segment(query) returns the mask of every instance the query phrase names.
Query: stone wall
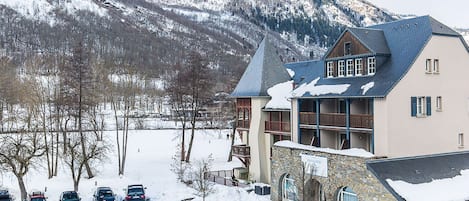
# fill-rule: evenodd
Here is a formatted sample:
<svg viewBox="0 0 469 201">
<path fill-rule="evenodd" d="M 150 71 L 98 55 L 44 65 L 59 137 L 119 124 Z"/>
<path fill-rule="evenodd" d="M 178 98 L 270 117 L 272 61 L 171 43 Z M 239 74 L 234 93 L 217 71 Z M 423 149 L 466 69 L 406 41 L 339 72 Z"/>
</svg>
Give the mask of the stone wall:
<svg viewBox="0 0 469 201">
<path fill-rule="evenodd" d="M 371 172 L 366 169 L 366 161 L 370 159 L 359 157 L 341 155 L 295 148 L 288 148 L 273 145 L 271 165 L 272 169 L 271 174 L 271 200 L 276 201 L 281 201 L 281 180 L 284 175 L 288 173 L 293 178 L 298 189 L 298 197 L 300 201 L 315 200 L 319 200 L 304 195 L 311 191 L 311 189 L 304 189 L 311 180 L 316 180 L 321 184 L 325 197 L 326 201 L 336 201 L 338 191 L 343 187 L 350 187 L 357 195 L 359 200 L 364 201 L 387 201 L 396 200 L 385 188 Z M 304 173 L 304 166 L 300 154 L 307 154 L 327 158 L 327 177 L 316 176 Z"/>
</svg>

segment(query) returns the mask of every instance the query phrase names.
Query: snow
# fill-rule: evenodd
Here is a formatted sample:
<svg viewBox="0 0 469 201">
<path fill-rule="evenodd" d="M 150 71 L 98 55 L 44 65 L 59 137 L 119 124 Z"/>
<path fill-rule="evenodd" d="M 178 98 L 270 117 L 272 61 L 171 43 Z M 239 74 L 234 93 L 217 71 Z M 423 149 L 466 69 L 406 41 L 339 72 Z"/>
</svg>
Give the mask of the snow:
<svg viewBox="0 0 469 201">
<path fill-rule="evenodd" d="M 307 154 L 300 154 L 301 160 L 302 161 L 304 165 L 304 169 L 305 173 L 306 173 L 319 176 L 326 177 L 328 176 L 327 169 L 328 171 L 327 162 L 327 158 L 323 157 L 314 156 Z"/>
<path fill-rule="evenodd" d="M 372 89 L 370 88 L 374 87 L 374 82 L 370 82 L 362 86 L 361 87 L 362 91 L 363 89 L 362 95 L 365 95 L 369 89 Z"/>
<path fill-rule="evenodd" d="M 107 10 L 103 8 L 98 5 L 92 0 L 76 0 L 60 1 L 60 3 L 51 3 L 46 0 L 0 0 L 0 4 L 9 7 L 25 17 L 29 19 L 36 20 L 40 20 L 49 24 L 53 26 L 56 22 L 54 10 L 60 8 L 65 10 L 69 14 L 74 14 L 78 11 L 89 11 L 94 13 L 101 17 L 107 16 Z"/>
<path fill-rule="evenodd" d="M 290 76 L 291 77 L 293 78 L 295 74 L 296 73 L 292 70 L 287 68 L 286 69 Z"/>
<path fill-rule="evenodd" d="M 267 103 L 265 107 L 271 109 L 289 109 L 291 108 L 291 104 L 289 100 L 289 98 L 291 91 L 293 87 L 293 81 L 289 81 L 281 83 L 275 85 L 267 90 L 267 93 L 271 96 L 271 100 Z"/>
<path fill-rule="evenodd" d="M 117 157 L 114 151 L 109 154 L 107 160 L 97 166 L 97 177 L 90 179 L 82 178 L 79 189 L 79 193 L 83 201 L 92 201 L 92 194 L 97 186 L 110 186 L 120 199 L 124 193 L 123 189 L 130 184 L 142 184 L 147 187 L 146 193 L 152 201 L 171 201 L 194 197 L 194 201 L 203 200 L 194 195 L 194 190 L 181 183 L 177 182 L 176 175 L 170 171 L 170 165 L 178 143 L 181 130 L 134 130 L 129 132 L 129 145 L 127 163 L 125 175 L 121 177 L 117 176 Z M 195 138 L 191 161 L 195 161 L 201 158 L 206 158 L 209 154 L 213 155 L 214 161 L 212 170 L 230 170 L 234 167 L 241 167 L 242 163 L 234 158 L 233 162 L 226 162 L 228 155 L 231 141 L 226 138 L 226 134 L 232 130 L 197 130 Z M 46 190 L 45 195 L 51 200 L 57 199 L 62 191 L 73 189 L 73 183 L 68 170 L 64 167 L 60 168 L 58 176 L 51 179 L 47 179 L 47 167 L 37 167 L 29 172 L 24 179 L 29 193 L 33 189 Z M 215 184 L 216 193 L 207 197 L 207 201 L 231 200 L 236 201 L 240 200 L 253 201 L 269 201 L 271 196 L 260 196 L 239 187 L 227 187 Z M 2 173 L 2 186 L 7 188 L 19 200 L 19 191 L 17 182 L 15 177 L 9 173 Z M 115 139 L 114 135 L 115 131 L 105 132 L 106 139 L 113 145 Z M 188 140 L 189 134 L 185 136 Z M 235 141 L 239 143 L 239 138 Z"/>
<path fill-rule="evenodd" d="M 343 150 L 338 150 L 327 148 L 320 148 L 312 146 L 300 144 L 290 141 L 280 141 L 274 144 L 277 146 L 288 148 L 299 149 L 313 151 L 335 154 L 349 156 L 359 157 L 366 158 L 370 158 L 375 156 L 371 153 L 366 151 L 366 150 L 358 148 L 347 149 Z"/>
<path fill-rule="evenodd" d="M 469 185 L 469 170 L 462 170 L 459 175 L 452 178 L 442 179 L 432 181 L 427 183 L 413 184 L 405 182 L 400 180 L 396 181 L 389 179 L 386 180 L 391 187 L 403 198 L 408 201 L 419 201 L 423 200 L 428 201 L 462 201 L 469 200 L 469 191 L 466 189 Z"/>
<path fill-rule="evenodd" d="M 317 82 L 319 81 L 320 77 L 319 77 L 309 83 L 304 83 L 297 88 L 297 89 L 293 90 L 292 95 L 294 97 L 300 97 L 304 95 L 304 94 L 308 92 L 313 96 L 317 96 L 327 94 L 341 94 L 345 92 L 350 86 L 350 84 L 332 85 L 320 85 L 316 86 Z"/>
</svg>

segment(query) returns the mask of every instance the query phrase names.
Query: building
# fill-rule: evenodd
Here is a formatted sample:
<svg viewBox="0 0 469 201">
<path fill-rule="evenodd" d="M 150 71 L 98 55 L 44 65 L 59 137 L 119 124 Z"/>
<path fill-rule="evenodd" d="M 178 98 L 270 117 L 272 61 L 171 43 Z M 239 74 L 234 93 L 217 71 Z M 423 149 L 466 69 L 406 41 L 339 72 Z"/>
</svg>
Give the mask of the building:
<svg viewBox="0 0 469 201">
<path fill-rule="evenodd" d="M 362 28 L 347 28 L 321 60 L 290 63 L 282 65 L 268 39 L 264 39 L 231 96 L 237 98 L 238 130 L 245 144 L 234 147 L 236 155 L 245 162 L 251 179 L 272 184 L 272 200 L 335 200 L 350 195 L 361 200 L 393 200 L 397 195 L 386 188 L 385 180 L 377 177 L 367 164 L 379 158 L 389 159 L 465 151 L 467 147 L 467 134 L 469 130 L 469 48 L 460 34 L 429 16 L 423 16 Z M 354 174 L 344 175 L 340 179 L 306 170 L 309 165 L 318 165 L 337 175 L 339 170 Z M 300 192 L 294 193 L 295 199 L 289 197 L 286 188 L 291 184 L 301 187 Z M 373 156 L 349 154 L 357 149 L 369 152 Z M 286 145 L 280 140 L 289 140 L 299 146 Z M 311 180 L 313 187 L 305 190 Z M 304 175 L 309 175 L 307 180 Z"/>
</svg>

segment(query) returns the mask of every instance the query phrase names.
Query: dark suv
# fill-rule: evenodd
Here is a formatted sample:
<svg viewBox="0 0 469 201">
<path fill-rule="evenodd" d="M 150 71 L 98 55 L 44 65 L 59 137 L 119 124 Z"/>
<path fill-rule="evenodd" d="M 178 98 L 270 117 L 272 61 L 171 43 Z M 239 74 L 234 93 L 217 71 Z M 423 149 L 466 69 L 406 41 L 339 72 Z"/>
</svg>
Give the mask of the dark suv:
<svg viewBox="0 0 469 201">
<path fill-rule="evenodd" d="M 4 189 L 0 189 L 0 201 L 11 201 L 13 200 L 11 195 L 10 195 L 8 190 Z"/>
<path fill-rule="evenodd" d="M 109 187 L 98 187 L 93 195 L 93 200 L 96 201 L 115 201 L 115 196 L 111 188 Z"/>
<path fill-rule="evenodd" d="M 62 192 L 60 196 L 60 200 L 58 201 L 80 201 L 81 199 L 79 197 L 77 192 L 75 191 L 66 191 Z"/>
<path fill-rule="evenodd" d="M 127 191 L 125 199 L 125 201 L 146 201 L 150 200 L 145 196 L 145 191 L 146 187 L 142 187 L 144 186 L 140 184 L 136 185 L 130 185 L 127 187 Z"/>
</svg>

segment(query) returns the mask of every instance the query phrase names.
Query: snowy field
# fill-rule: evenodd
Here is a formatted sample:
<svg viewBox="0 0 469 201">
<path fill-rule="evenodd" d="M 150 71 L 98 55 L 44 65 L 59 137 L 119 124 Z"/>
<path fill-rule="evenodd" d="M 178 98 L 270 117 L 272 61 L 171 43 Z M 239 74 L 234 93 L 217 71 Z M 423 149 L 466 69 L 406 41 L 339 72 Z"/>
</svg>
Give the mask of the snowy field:
<svg viewBox="0 0 469 201">
<path fill-rule="evenodd" d="M 117 157 L 115 152 L 110 153 L 108 160 L 97 167 L 96 177 L 92 179 L 82 179 L 79 188 L 79 193 L 83 201 L 91 201 L 93 192 L 97 186 L 110 186 L 118 197 L 118 201 L 123 197 L 124 189 L 130 184 L 142 184 L 147 187 L 146 193 L 152 201 L 176 201 L 193 197 L 197 200 L 203 200 L 194 195 L 194 190 L 184 184 L 177 182 L 176 175 L 170 171 L 170 165 L 176 152 L 176 145 L 179 140 L 180 130 L 138 130 L 129 132 L 129 148 L 125 175 L 121 177 L 117 176 Z M 195 161 L 199 158 L 206 158 L 209 154 L 213 155 L 214 161 L 212 170 L 229 170 L 234 167 L 242 166 L 241 162 L 234 157 L 231 163 L 226 162 L 230 146 L 230 140 L 227 140 L 226 135 L 231 130 L 200 130 L 196 132 L 191 161 Z M 47 180 L 47 169 L 43 167 L 38 167 L 29 172 L 25 179 L 28 192 L 47 189 L 46 194 L 49 201 L 57 201 L 61 192 L 73 189 L 73 182 L 68 170 L 62 169 L 57 177 Z M 249 201 L 254 200 L 259 201 L 270 200 L 270 196 L 259 196 L 253 193 L 249 193 L 239 187 L 227 187 L 219 185 L 215 185 L 216 192 L 208 197 L 206 201 L 217 201 L 221 200 L 228 201 Z M 20 196 L 16 178 L 12 174 L 2 173 L 1 178 L 1 185 L 9 189 L 18 201 Z M 105 134 L 112 144 L 115 144 L 114 131 L 110 131 Z M 188 134 L 185 139 L 190 139 Z"/>
</svg>

